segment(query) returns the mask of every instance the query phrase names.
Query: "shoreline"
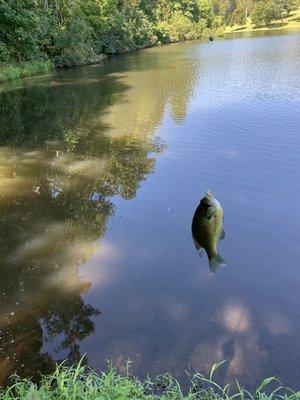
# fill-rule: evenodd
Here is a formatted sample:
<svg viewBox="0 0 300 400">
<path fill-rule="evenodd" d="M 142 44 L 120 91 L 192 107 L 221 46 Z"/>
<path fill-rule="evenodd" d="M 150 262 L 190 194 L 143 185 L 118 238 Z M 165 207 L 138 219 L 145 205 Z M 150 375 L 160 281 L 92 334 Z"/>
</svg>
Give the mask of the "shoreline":
<svg viewBox="0 0 300 400">
<path fill-rule="evenodd" d="M 64 69 L 75 68 L 82 66 L 92 65 L 100 63 L 109 57 L 108 55 L 100 53 L 98 59 L 93 62 L 89 62 L 83 63 L 69 67 L 56 67 L 50 59 L 41 61 L 26 61 L 18 64 L 14 63 L 0 64 L 0 86 L 4 84 L 32 76 L 36 76 Z"/>
<path fill-rule="evenodd" d="M 165 46 L 167 45 L 189 41 L 202 40 L 207 40 L 209 36 L 206 36 L 188 40 L 188 39 L 164 43 L 159 43 L 152 46 L 143 47 L 133 50 L 112 55 L 101 53 L 95 61 L 91 62 L 87 61 L 76 65 L 70 66 L 56 67 L 51 59 L 34 61 L 25 61 L 19 64 L 15 63 L 0 64 L 0 86 L 12 82 L 31 76 L 37 76 L 61 70 L 99 64 L 107 59 L 126 54 L 152 48 Z M 300 31 L 300 22 L 298 26 L 293 26 L 267 27 L 255 28 L 251 26 L 246 27 L 225 29 L 214 36 L 217 39 L 227 38 L 230 35 L 246 33 L 277 32 L 284 32 L 288 30 L 289 32 L 296 31 L 294 32 Z M 300 15 L 300 9 L 298 11 Z"/>
<path fill-rule="evenodd" d="M 277 32 L 283 31 L 283 32 L 288 30 L 289 31 L 296 31 L 294 32 L 300 31 L 300 24 L 299 27 L 290 26 L 272 27 L 248 28 L 238 28 L 231 30 L 229 30 L 225 31 L 224 35 L 225 37 L 230 34 L 239 33 L 247 33 L 266 32 L 274 32 L 279 31 Z"/>
<path fill-rule="evenodd" d="M 223 361 L 212 365 L 209 375 L 202 374 L 197 371 L 189 375 L 189 381 L 187 387 L 180 384 L 169 372 L 143 381 L 129 373 L 130 362 L 128 360 L 121 373 L 118 367 L 110 362 L 106 371 L 97 372 L 84 365 L 84 357 L 77 365 L 68 367 L 65 361 L 58 365 L 52 374 L 41 376 L 39 381 L 13 376 L 11 384 L 4 389 L 0 387 L 0 398 L 8 400 L 26 399 L 24 398 L 53 400 L 62 399 L 79 399 L 96 400 L 100 399 L 147 400 L 191 400 L 195 399 L 220 400 L 246 399 L 250 398 L 274 400 L 296 400 L 300 392 L 283 386 L 275 376 L 263 379 L 255 390 L 249 391 L 236 380 L 235 384 L 219 385 L 216 381 L 215 376 L 222 367 Z"/>
<path fill-rule="evenodd" d="M 141 47 L 136 49 L 114 54 L 110 54 L 100 53 L 97 58 L 93 61 L 82 62 L 82 63 L 76 65 L 57 67 L 51 59 L 35 61 L 25 61 L 21 63 L 9 63 L 0 65 L 0 86 L 7 83 L 25 78 L 25 77 L 36 76 L 54 71 L 75 68 L 84 66 L 95 65 L 100 63 L 107 59 L 126 54 L 151 48 L 160 47 L 176 43 L 199 40 L 208 40 L 211 32 L 207 32 L 207 34 L 199 38 L 185 39 L 163 43 L 157 43 L 150 46 Z M 214 38 L 225 37 L 225 26 L 224 29 L 217 29 L 214 33 Z"/>
</svg>

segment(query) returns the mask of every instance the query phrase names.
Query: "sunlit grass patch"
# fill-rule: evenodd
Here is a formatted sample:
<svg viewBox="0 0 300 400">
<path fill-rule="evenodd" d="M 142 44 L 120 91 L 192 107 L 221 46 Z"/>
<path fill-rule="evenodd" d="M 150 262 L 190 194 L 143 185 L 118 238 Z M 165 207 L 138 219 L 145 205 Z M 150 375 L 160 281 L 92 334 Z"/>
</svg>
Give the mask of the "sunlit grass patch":
<svg viewBox="0 0 300 400">
<path fill-rule="evenodd" d="M 226 33 L 239 32 L 248 32 L 265 31 L 283 29 L 289 29 L 300 30 L 300 7 L 298 7 L 290 13 L 290 14 L 283 18 L 283 21 L 278 20 L 274 20 L 269 26 L 263 27 L 255 27 L 251 20 L 251 17 L 248 18 L 245 24 L 241 26 L 239 25 L 227 26 L 225 31 Z"/>
<path fill-rule="evenodd" d="M 60 399 L 69 400 L 85 399 L 90 400 L 122 400 L 131 399 L 164 400 L 190 400 L 194 399 L 209 400 L 232 400 L 236 399 L 247 400 L 293 400 L 300 399 L 300 393 L 281 386 L 278 380 L 273 377 L 264 379 L 255 392 L 251 393 L 246 390 L 236 382 L 234 386 L 228 385 L 221 387 L 214 380 L 214 374 L 222 363 L 214 364 L 208 377 L 198 373 L 190 377 L 190 384 L 188 389 L 183 391 L 178 381 L 169 374 L 160 375 L 153 379 L 147 379 L 143 382 L 130 375 L 127 367 L 127 373 L 121 375 L 115 366 L 110 365 L 107 371 L 98 374 L 79 363 L 76 367 L 67 367 L 63 364 L 59 365 L 52 375 L 44 376 L 39 384 L 34 383 L 29 379 L 22 379 L 15 376 L 12 385 L 0 392 L 0 399 L 7 400 L 23 399 L 56 400 Z"/>
</svg>

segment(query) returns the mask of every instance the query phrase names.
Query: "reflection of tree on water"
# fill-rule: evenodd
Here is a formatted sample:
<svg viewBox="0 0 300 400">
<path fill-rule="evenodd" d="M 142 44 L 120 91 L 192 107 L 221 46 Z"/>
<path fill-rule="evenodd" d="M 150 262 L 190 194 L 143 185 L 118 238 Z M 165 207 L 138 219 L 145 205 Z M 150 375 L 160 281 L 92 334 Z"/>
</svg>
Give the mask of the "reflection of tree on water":
<svg viewBox="0 0 300 400">
<path fill-rule="evenodd" d="M 92 317 L 101 312 L 83 301 L 82 296 L 91 286 L 78 273 L 79 267 L 88 260 L 97 247 L 95 243 L 105 232 L 107 222 L 113 211 L 112 196 L 119 195 L 126 199 L 133 198 L 142 180 L 153 171 L 155 159 L 148 155 L 162 150 L 161 144 L 153 139 L 151 134 L 162 117 L 168 96 L 174 89 L 164 82 L 164 89 L 153 97 L 153 82 L 145 83 L 145 70 L 141 81 L 130 96 L 124 99 L 125 92 L 130 90 L 129 81 L 122 82 L 117 76 L 99 76 L 99 69 L 83 69 L 78 77 L 76 72 L 70 72 L 51 82 L 41 79 L 40 84 L 2 93 L 0 97 L 1 143 L 0 154 L 0 248 L 1 254 L 0 287 L 1 304 L 0 309 L 0 382 L 5 382 L 10 374 L 16 371 L 22 375 L 31 375 L 37 372 L 46 372 L 53 367 L 53 358 L 43 350 L 43 341 L 54 339 L 60 343 L 56 350 L 66 349 L 70 362 L 76 362 L 80 356 L 79 342 L 94 331 Z M 114 117 L 116 111 L 119 119 L 115 127 Z"/>
<path fill-rule="evenodd" d="M 42 343 L 42 332 L 38 322 L 42 319 L 47 337 L 62 337 L 60 347 L 68 349 L 68 358 L 74 362 L 80 357 L 79 342 L 93 331 L 93 324 L 90 317 L 100 312 L 83 302 L 81 295 L 89 289 L 90 284 L 82 281 L 78 274 L 78 267 L 88 259 L 95 249 L 94 242 L 104 234 L 107 220 L 113 211 L 113 205 L 108 197 L 119 193 L 128 199 L 134 196 L 139 183 L 145 174 L 151 171 L 153 166 L 153 159 L 147 157 L 148 150 L 139 151 L 136 143 L 128 156 L 122 158 L 125 138 L 122 138 L 122 146 L 118 147 L 119 138 L 112 146 L 112 154 L 102 166 L 96 179 L 94 170 L 88 171 L 88 162 L 77 157 L 75 153 L 56 156 L 54 150 L 52 158 L 47 158 L 48 150 L 35 152 L 17 152 L 9 158 L 10 150 L 5 149 L 7 161 L 5 170 L 7 193 L 1 201 L 1 241 L 4 257 L 1 270 L 2 304 L 1 320 L 2 353 L 5 358 L 4 377 L 16 370 L 20 373 L 32 373 L 43 369 L 44 364 L 51 365 L 48 354 L 40 354 Z M 18 354 L 16 354 L 16 342 L 20 343 Z M 39 192 L 35 193 L 32 187 L 39 187 Z M 97 161 L 93 157 L 91 167 Z M 22 365 L 28 366 L 28 371 Z"/>
</svg>

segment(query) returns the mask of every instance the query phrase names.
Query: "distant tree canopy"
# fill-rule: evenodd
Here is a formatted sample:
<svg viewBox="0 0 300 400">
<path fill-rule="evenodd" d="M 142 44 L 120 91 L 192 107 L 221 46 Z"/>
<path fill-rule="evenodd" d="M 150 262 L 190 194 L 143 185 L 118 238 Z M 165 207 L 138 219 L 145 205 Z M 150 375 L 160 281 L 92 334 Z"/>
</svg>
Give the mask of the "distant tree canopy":
<svg viewBox="0 0 300 400">
<path fill-rule="evenodd" d="M 294 0 L 272 0 L 270 1 L 258 1 L 255 6 L 252 13 L 251 18 L 254 25 L 258 27 L 262 26 L 266 26 L 270 25 L 272 21 L 277 20 L 283 20 L 284 16 L 289 15 L 291 11 L 294 6 Z"/>
<path fill-rule="evenodd" d="M 294 0 L 271 0 L 267 1 L 243 0 L 86 0 L 0 0 L 0 62 L 15 62 L 43 60 L 52 60 L 56 66 L 66 66 L 77 65 L 98 61 L 100 53 L 111 54 L 120 53 L 157 44 L 204 37 L 226 25 L 244 24 L 247 17 L 251 16 L 253 23 L 257 26 L 265 26 L 277 19 L 281 19 L 291 11 Z"/>
<path fill-rule="evenodd" d="M 111 54 L 121 53 L 139 48 L 151 46 L 160 42 L 168 42 L 199 37 L 204 34 L 205 29 L 211 26 L 213 17 L 211 0 L 183 0 L 179 1 L 161 0 L 20 0 L 0 0 L 0 61 L 23 61 L 50 58 L 59 66 L 66 65 L 73 65 L 96 61 L 100 53 Z"/>
</svg>

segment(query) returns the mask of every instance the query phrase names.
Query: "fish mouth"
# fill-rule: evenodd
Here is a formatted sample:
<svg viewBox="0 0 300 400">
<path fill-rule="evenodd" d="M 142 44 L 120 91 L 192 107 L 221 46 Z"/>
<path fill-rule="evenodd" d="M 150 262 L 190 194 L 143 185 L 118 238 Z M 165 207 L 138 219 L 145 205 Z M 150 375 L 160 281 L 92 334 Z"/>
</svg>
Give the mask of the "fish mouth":
<svg viewBox="0 0 300 400">
<path fill-rule="evenodd" d="M 209 190 L 208 189 L 205 193 L 205 197 L 213 198 L 214 196 L 213 192 Z"/>
</svg>

